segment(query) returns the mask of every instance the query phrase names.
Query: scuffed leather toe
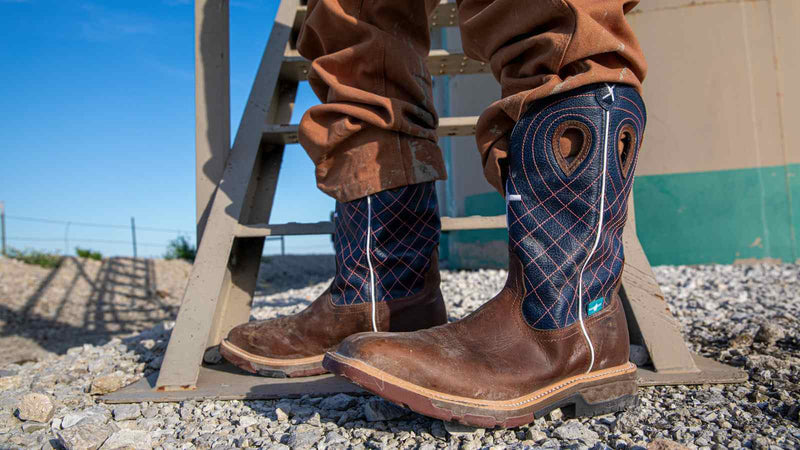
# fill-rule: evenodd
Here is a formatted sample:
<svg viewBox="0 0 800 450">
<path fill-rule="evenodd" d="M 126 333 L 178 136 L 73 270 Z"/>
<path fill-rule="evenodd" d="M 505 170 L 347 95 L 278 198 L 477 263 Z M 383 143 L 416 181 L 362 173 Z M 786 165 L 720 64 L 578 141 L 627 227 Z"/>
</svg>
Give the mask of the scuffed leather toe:
<svg viewBox="0 0 800 450">
<path fill-rule="evenodd" d="M 251 322 L 237 326 L 230 331 L 226 339 L 231 344 L 246 352 L 261 356 L 271 357 L 275 356 L 271 350 L 269 343 L 273 341 L 273 327 L 275 319 L 271 320 L 264 320 Z"/>
<path fill-rule="evenodd" d="M 460 379 L 456 377 L 443 377 L 442 373 L 452 373 L 459 370 L 463 359 L 458 356 L 468 350 L 452 338 L 453 328 L 451 324 L 421 331 L 406 333 L 359 333 L 344 340 L 335 352 L 338 355 L 357 360 L 379 370 L 408 382 L 424 388 L 459 395 L 475 395 L 476 386 L 475 379 Z M 490 375 L 492 370 L 480 370 L 476 375 Z M 431 345 L 436 342 L 448 343 L 443 345 Z M 477 388 L 484 394 L 483 389 Z"/>
</svg>

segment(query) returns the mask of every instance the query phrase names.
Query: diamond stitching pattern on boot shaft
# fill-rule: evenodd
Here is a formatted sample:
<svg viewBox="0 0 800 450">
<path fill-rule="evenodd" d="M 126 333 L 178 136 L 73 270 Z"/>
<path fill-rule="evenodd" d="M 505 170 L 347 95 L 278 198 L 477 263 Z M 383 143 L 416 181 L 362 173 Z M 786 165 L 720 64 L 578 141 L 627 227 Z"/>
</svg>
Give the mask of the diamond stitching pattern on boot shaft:
<svg viewBox="0 0 800 450">
<path fill-rule="evenodd" d="M 509 156 L 511 168 L 507 179 L 509 246 L 523 264 L 525 292 L 523 311 L 526 321 L 536 329 L 553 329 L 566 327 L 579 320 L 578 304 L 586 305 L 601 298 L 608 299 L 621 274 L 624 260 L 621 236 L 627 213 L 627 199 L 635 177 L 624 177 L 618 154 L 618 136 L 622 129 L 634 129 L 636 146 L 641 143 L 646 119 L 644 104 L 635 89 L 620 85 L 613 86 L 593 85 L 535 104 L 517 124 L 512 134 Z M 569 121 L 578 121 L 591 131 L 591 148 L 583 160 L 569 176 L 562 169 L 555 154 L 558 136 L 554 136 L 560 125 Z M 591 254 L 596 237 L 601 202 L 603 206 L 602 229 L 596 250 Z M 638 147 L 628 154 L 631 174 L 635 168 Z M 582 302 L 577 299 L 582 268 Z M 607 141 L 605 180 L 603 180 L 604 150 Z M 605 198 L 600 200 L 603 181 L 605 181 Z"/>
<path fill-rule="evenodd" d="M 369 255 L 374 271 L 375 301 L 384 301 L 411 296 L 423 290 L 426 274 L 431 264 L 430 258 L 439 241 L 440 223 L 435 187 L 433 181 L 384 191 L 372 195 L 370 199 L 364 198 L 345 203 L 337 202 L 334 235 L 337 268 L 336 275 L 330 289 L 333 302 L 338 305 L 351 305 L 370 302 L 370 272 L 367 249 L 367 231 L 370 224 L 372 229 Z"/>
<path fill-rule="evenodd" d="M 621 232 L 626 216 L 626 201 L 632 185 L 632 171 L 644 126 L 644 108 L 635 90 L 621 86 L 597 85 L 556 96 L 533 106 L 512 132 L 507 187 L 509 234 L 509 273 L 505 287 L 491 300 L 459 321 L 410 333 L 359 333 L 344 339 L 334 352 L 327 352 L 322 366 L 382 397 L 432 417 L 480 427 L 511 427 L 530 422 L 557 407 L 573 408 L 577 415 L 603 414 L 621 410 L 636 404 L 636 366 L 629 362 L 629 338 L 624 310 L 618 292 L 623 261 Z M 623 178 L 619 159 L 631 170 Z M 628 135 L 616 137 L 623 129 Z"/>
</svg>

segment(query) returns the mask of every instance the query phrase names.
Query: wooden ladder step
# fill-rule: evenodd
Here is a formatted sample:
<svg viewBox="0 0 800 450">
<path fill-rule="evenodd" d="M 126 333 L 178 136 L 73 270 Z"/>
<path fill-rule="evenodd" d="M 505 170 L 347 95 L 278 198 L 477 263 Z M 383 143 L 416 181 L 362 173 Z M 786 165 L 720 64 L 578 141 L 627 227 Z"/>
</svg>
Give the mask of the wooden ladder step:
<svg viewBox="0 0 800 450">
<path fill-rule="evenodd" d="M 436 8 L 430 18 L 430 28 L 453 27 L 458 25 L 457 7 L 455 3 L 448 3 L 447 0 L 443 0 Z M 302 5 L 298 7 L 297 14 L 297 19 L 295 23 L 295 27 L 299 27 L 304 20 L 307 14 L 307 5 Z"/>
<path fill-rule="evenodd" d="M 254 224 L 248 225 L 240 224 L 237 228 L 235 236 L 244 238 L 274 236 L 318 235 L 333 234 L 334 230 L 333 223 L 329 221 L 313 223 L 299 223 L 293 222 L 282 224 Z M 483 229 L 499 229 L 506 228 L 506 215 L 496 216 L 443 217 L 441 217 L 442 231 L 474 230 Z"/>
<path fill-rule="evenodd" d="M 462 53 L 456 53 L 441 49 L 435 49 L 430 51 L 427 61 L 427 65 L 430 72 L 433 76 L 442 75 L 453 75 L 487 73 L 489 72 L 489 68 L 485 63 L 473 60 L 469 58 Z M 283 63 L 281 67 L 281 77 L 286 80 L 297 81 L 303 81 L 307 79 L 310 70 L 311 62 L 299 55 L 296 50 L 287 50 L 284 55 Z"/>
<path fill-rule="evenodd" d="M 437 133 L 439 137 L 452 136 L 474 136 L 475 132 L 478 116 L 465 116 L 463 117 L 448 117 L 440 118 Z M 269 144 L 286 145 L 298 143 L 298 133 L 299 125 L 295 124 L 265 124 L 262 141 Z"/>
</svg>

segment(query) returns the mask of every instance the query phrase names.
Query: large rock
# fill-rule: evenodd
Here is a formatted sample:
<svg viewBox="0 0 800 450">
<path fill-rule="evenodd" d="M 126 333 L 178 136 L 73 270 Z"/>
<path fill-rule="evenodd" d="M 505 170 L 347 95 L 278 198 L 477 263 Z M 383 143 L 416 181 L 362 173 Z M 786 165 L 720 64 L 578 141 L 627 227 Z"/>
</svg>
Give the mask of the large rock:
<svg viewBox="0 0 800 450">
<path fill-rule="evenodd" d="M 96 450 L 101 446 L 116 429 L 107 425 L 99 425 L 90 423 L 75 426 L 57 433 L 58 438 L 61 445 L 68 450 Z"/>
<path fill-rule="evenodd" d="M 238 419 L 239 426 L 246 428 L 255 425 L 259 423 L 259 419 L 257 417 L 253 416 L 246 415 L 244 416 L 240 416 Z"/>
<path fill-rule="evenodd" d="M 578 421 L 572 420 L 560 426 L 553 431 L 553 434 L 560 439 L 569 440 L 578 440 L 586 442 L 591 442 L 595 441 L 599 438 L 598 434 L 587 427 Z"/>
<path fill-rule="evenodd" d="M 43 423 L 48 422 L 53 416 L 54 410 L 54 406 L 50 397 L 44 394 L 36 393 L 29 393 L 22 397 L 17 406 L 19 419 L 26 421 L 31 421 Z"/>
<path fill-rule="evenodd" d="M 152 439 L 150 435 L 147 431 L 122 429 L 112 434 L 102 445 L 101 450 L 148 450 L 153 448 Z"/>
<path fill-rule="evenodd" d="M 485 433 L 485 429 L 481 428 L 473 427 L 454 422 L 444 422 L 444 428 L 450 435 L 458 437 L 467 436 L 475 436 L 482 437 Z"/>
<path fill-rule="evenodd" d="M 331 431 L 326 434 L 325 443 L 329 445 L 340 444 L 348 444 L 348 439 L 343 436 L 335 431 Z"/>
<path fill-rule="evenodd" d="M 780 326 L 770 322 L 764 322 L 756 334 L 755 339 L 756 341 L 765 343 L 770 346 L 774 346 L 777 342 L 785 337 L 785 330 Z"/>
<path fill-rule="evenodd" d="M 295 430 L 290 433 L 287 444 L 293 449 L 310 449 L 318 443 L 322 441 L 322 436 L 323 430 L 319 428 L 301 425 Z"/>
<path fill-rule="evenodd" d="M 393 420 L 407 415 L 409 411 L 405 409 L 383 400 L 375 398 L 367 402 L 364 406 L 364 413 L 367 421 L 371 422 L 389 420 Z"/>
<path fill-rule="evenodd" d="M 340 393 L 333 396 L 323 399 L 320 404 L 320 408 L 327 410 L 332 410 L 343 411 L 348 409 L 355 405 L 357 401 L 356 398 L 346 394 Z"/>
<path fill-rule="evenodd" d="M 22 383 L 22 377 L 18 375 L 11 375 L 5 376 L 0 376 L 0 391 L 4 391 L 14 389 L 19 387 Z"/>
<path fill-rule="evenodd" d="M 119 421 L 129 420 L 133 420 L 139 418 L 141 414 L 141 410 L 139 404 L 122 404 L 114 407 L 112 411 L 113 413 L 114 420 Z"/>
<path fill-rule="evenodd" d="M 639 345 L 631 344 L 630 346 L 629 361 L 639 366 L 644 366 L 650 361 L 650 357 L 646 347 Z"/>
<path fill-rule="evenodd" d="M 656 439 L 647 446 L 647 450 L 688 450 L 688 448 L 674 441 L 667 439 Z"/>
<path fill-rule="evenodd" d="M 61 425 L 62 429 L 67 429 L 77 425 L 86 425 L 90 424 L 97 425 L 104 425 L 111 419 L 111 413 L 106 409 L 101 406 L 95 406 L 82 411 L 73 413 L 69 413 L 64 416 Z"/>
<path fill-rule="evenodd" d="M 122 376 L 115 374 L 95 378 L 91 383 L 90 392 L 92 394 L 96 394 L 100 395 L 113 392 L 123 387 L 124 382 Z"/>
<path fill-rule="evenodd" d="M 537 442 L 547 439 L 547 435 L 544 431 L 537 427 L 532 426 L 526 430 L 525 435 L 525 439 Z"/>
<path fill-rule="evenodd" d="M 275 412 L 278 422 L 284 422 L 288 421 L 289 417 L 287 413 L 282 409 L 278 407 L 278 408 L 275 409 Z"/>
</svg>

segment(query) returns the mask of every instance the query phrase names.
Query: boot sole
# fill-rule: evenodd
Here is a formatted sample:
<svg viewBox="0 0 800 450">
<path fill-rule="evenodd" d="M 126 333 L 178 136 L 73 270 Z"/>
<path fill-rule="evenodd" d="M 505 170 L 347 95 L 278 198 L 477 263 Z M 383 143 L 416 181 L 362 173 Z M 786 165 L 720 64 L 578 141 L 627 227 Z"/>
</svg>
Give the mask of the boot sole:
<svg viewBox="0 0 800 450">
<path fill-rule="evenodd" d="M 220 354 L 228 361 L 244 371 L 261 376 L 275 378 L 300 377 L 313 376 L 328 373 L 322 365 L 324 354 L 301 358 L 291 359 L 280 359 L 261 356 L 250 353 L 233 344 L 227 340 L 223 340 L 220 345 Z"/>
<path fill-rule="evenodd" d="M 485 428 L 501 427 L 508 428 L 527 424 L 559 407 L 569 417 L 588 417 L 622 411 L 638 404 L 636 376 L 636 366 L 630 363 L 611 368 L 571 377 L 518 398 L 505 401 L 492 401 L 456 396 L 428 389 L 405 381 L 357 360 L 335 353 L 327 353 L 322 366 L 333 373 L 344 377 L 365 389 L 392 402 L 427 416 L 447 421 L 455 421 L 469 426 Z"/>
</svg>

